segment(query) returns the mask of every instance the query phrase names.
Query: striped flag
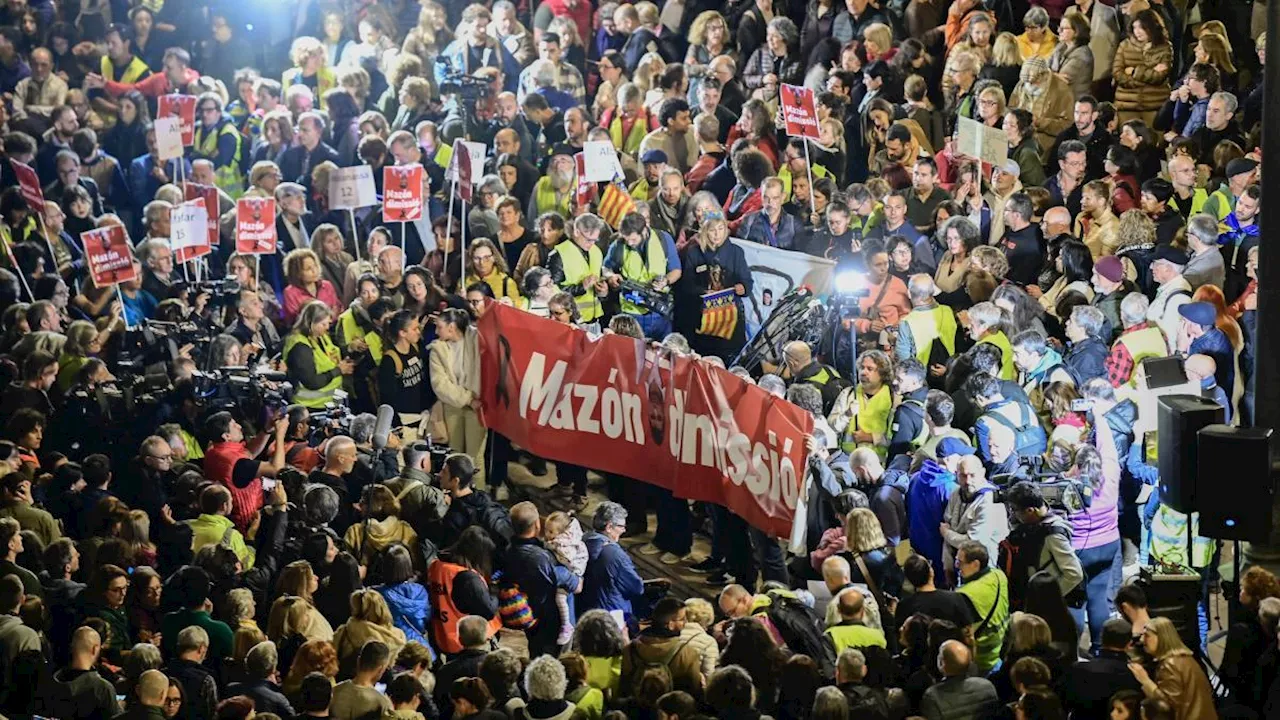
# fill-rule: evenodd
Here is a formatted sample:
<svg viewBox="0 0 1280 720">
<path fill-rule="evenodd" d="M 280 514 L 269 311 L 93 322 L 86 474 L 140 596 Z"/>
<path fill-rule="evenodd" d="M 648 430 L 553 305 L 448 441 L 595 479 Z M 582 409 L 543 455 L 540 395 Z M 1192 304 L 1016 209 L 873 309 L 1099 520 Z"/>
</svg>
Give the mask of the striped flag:
<svg viewBox="0 0 1280 720">
<path fill-rule="evenodd" d="M 627 192 L 614 183 L 607 183 L 599 202 L 599 214 L 614 230 L 618 228 L 623 218 L 630 213 L 635 211 L 636 206 L 634 201 Z"/>
<path fill-rule="evenodd" d="M 727 340 L 731 338 L 737 325 L 739 314 L 733 287 L 708 293 L 702 296 L 702 306 L 701 324 L 697 333 L 717 337 Z"/>
</svg>

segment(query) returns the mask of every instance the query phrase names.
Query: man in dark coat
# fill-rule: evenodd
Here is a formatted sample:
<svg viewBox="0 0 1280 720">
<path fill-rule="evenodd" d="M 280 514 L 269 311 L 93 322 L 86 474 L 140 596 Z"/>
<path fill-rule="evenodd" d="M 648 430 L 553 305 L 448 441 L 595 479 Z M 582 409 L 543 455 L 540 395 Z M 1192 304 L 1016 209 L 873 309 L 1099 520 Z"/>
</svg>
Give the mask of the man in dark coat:
<svg viewBox="0 0 1280 720">
<path fill-rule="evenodd" d="M 524 593 L 533 616 L 538 622 L 532 630 L 526 632 L 530 657 L 558 653 L 557 637 L 561 628 L 555 598 L 558 588 L 576 594 L 582 587 L 582 580 L 568 569 L 558 564 L 553 554 L 545 547 L 540 539 L 542 525 L 537 506 L 528 501 L 519 503 L 511 508 L 511 518 L 513 533 L 512 544 L 503 559 L 502 568 L 506 581 L 515 584 Z"/>
</svg>

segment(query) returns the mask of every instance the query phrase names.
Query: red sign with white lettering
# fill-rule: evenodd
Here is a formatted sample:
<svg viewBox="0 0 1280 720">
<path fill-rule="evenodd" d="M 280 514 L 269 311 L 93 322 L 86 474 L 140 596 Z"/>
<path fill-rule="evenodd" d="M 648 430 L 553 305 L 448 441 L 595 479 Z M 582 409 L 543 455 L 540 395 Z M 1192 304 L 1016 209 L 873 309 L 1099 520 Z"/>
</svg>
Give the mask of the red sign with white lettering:
<svg viewBox="0 0 1280 720">
<path fill-rule="evenodd" d="M 275 222 L 276 202 L 274 198 L 252 197 L 242 197 L 237 202 L 236 252 L 240 254 L 275 254 L 277 247 L 277 235 Z"/>
<path fill-rule="evenodd" d="M 133 263 L 133 256 L 127 236 L 122 226 L 112 225 L 81 233 L 80 237 L 91 276 L 96 286 L 100 288 L 135 279 L 137 275 Z"/>
<path fill-rule="evenodd" d="M 188 95 L 167 94 L 159 97 L 157 105 L 157 117 L 178 117 L 181 121 L 182 141 L 184 146 L 191 146 L 194 142 L 196 97 Z"/>
<path fill-rule="evenodd" d="M 384 166 L 384 198 L 382 215 L 384 222 L 408 222 L 420 220 L 423 215 L 423 167 L 418 164 L 403 166 Z"/>
</svg>

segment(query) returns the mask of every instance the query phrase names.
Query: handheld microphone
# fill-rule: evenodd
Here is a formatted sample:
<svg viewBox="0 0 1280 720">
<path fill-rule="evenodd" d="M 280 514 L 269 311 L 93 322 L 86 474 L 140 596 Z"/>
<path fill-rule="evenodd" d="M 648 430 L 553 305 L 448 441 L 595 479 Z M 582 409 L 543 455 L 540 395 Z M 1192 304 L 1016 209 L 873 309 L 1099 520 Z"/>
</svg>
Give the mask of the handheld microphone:
<svg viewBox="0 0 1280 720">
<path fill-rule="evenodd" d="M 379 408 L 375 427 L 372 442 L 374 449 L 380 450 L 386 447 L 395 417 L 395 411 L 389 404 L 383 404 Z"/>
</svg>

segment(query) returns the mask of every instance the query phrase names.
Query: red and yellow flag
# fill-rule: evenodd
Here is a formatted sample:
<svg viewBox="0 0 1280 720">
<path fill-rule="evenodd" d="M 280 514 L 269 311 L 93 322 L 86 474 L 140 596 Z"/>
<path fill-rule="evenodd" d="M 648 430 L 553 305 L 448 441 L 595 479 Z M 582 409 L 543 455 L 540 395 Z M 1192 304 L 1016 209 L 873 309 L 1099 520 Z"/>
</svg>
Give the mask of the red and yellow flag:
<svg viewBox="0 0 1280 720">
<path fill-rule="evenodd" d="M 698 333 L 717 337 L 727 340 L 731 338 L 737 325 L 739 314 L 733 287 L 708 293 L 702 296 L 702 309 L 701 322 Z"/>
<path fill-rule="evenodd" d="M 635 211 L 636 207 L 635 202 L 626 191 L 621 189 L 615 183 L 608 183 L 604 189 L 599 202 L 599 216 L 616 230 L 625 216 Z"/>
</svg>

